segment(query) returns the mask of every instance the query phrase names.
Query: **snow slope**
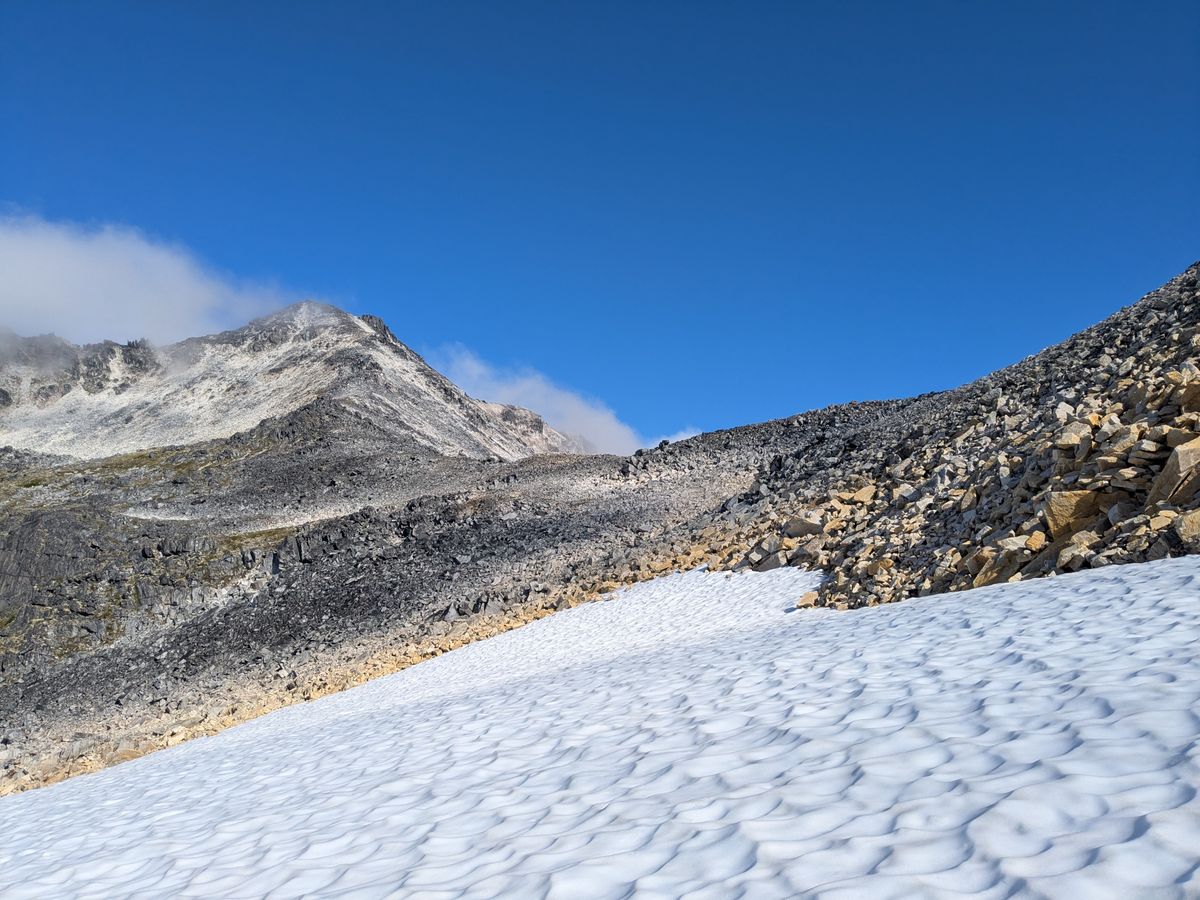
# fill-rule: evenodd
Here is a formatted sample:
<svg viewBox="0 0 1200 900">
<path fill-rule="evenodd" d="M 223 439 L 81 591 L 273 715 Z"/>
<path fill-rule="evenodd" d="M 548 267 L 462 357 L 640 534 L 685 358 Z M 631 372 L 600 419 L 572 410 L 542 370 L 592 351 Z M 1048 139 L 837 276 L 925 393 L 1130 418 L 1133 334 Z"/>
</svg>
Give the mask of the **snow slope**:
<svg viewBox="0 0 1200 900">
<path fill-rule="evenodd" d="M 785 611 L 816 577 L 792 570 L 740 575 L 692 573 L 667 577 L 441 657 L 388 678 L 89 776 L 0 801 L 0 895 L 7 897 L 122 896 L 516 896 L 875 897 L 930 896 L 1176 897 L 1200 895 L 1200 558 L 1119 567 L 845 613 Z"/>
</svg>

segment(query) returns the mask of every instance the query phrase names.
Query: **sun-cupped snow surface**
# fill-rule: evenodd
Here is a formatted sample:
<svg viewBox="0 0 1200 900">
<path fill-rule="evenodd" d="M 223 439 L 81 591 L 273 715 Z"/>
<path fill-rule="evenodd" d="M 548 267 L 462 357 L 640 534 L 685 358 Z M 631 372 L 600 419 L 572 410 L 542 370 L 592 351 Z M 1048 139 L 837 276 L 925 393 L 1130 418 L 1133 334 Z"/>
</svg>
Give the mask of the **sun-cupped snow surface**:
<svg viewBox="0 0 1200 900">
<path fill-rule="evenodd" d="M 666 577 L 443 656 L 387 678 L 89 776 L 0 801 L 0 895 L 5 897 L 126 896 L 846 897 L 1037 896 L 1076 898 L 1182 897 L 1200 895 L 1200 559 L 1125 566 L 846 613 L 786 611 L 816 577 L 792 570 L 742 575 L 691 573 Z"/>
</svg>

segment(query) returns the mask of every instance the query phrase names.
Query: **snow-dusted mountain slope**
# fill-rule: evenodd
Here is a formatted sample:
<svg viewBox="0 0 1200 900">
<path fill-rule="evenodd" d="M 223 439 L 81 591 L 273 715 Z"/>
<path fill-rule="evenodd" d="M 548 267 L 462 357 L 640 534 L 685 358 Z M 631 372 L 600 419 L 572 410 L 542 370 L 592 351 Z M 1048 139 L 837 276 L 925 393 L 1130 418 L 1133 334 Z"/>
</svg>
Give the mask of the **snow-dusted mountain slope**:
<svg viewBox="0 0 1200 900">
<path fill-rule="evenodd" d="M 10 332 L 0 334 L 0 445 L 92 458 L 142 449 L 226 437 L 319 401 L 334 401 L 416 448 L 452 455 L 516 459 L 536 453 L 575 450 L 574 444 L 527 410 L 486 403 L 470 398 L 397 340 L 379 319 L 355 316 L 328 305 L 306 301 L 228 332 L 156 348 L 143 343 L 76 346 L 54 337 L 20 338 Z"/>
<path fill-rule="evenodd" d="M 1200 888 L 1200 558 L 1101 569 L 844 613 L 786 611 L 817 578 L 794 569 L 736 575 L 693 573 L 662 578 L 345 692 L 92 775 L 0 800 L 0 893 L 6 897 L 323 896 L 783 897 L 1022 896 L 1113 898 L 1195 896 Z"/>
</svg>

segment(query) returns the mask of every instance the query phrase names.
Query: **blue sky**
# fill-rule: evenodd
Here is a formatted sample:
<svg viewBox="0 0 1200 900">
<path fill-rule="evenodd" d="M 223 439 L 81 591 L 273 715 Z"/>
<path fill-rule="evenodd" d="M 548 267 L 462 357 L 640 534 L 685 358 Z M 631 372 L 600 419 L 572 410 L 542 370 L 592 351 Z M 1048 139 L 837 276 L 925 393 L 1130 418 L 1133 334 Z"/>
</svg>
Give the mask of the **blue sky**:
<svg viewBox="0 0 1200 900">
<path fill-rule="evenodd" d="M 193 324 L 171 278 L 200 277 L 208 315 L 235 321 L 277 297 L 314 296 L 384 317 L 402 339 L 445 364 L 467 355 L 485 387 L 502 392 L 528 380 L 605 404 L 641 438 L 754 422 L 840 401 L 905 395 L 954 386 L 1030 354 L 1129 303 L 1200 257 L 1195 199 L 1200 193 L 1200 11 L 1196 3 L 625 3 L 290 3 L 0 3 L 0 208 L 12 223 L 57 234 L 41 255 L 18 241 L 8 255 L 24 267 L 0 314 L 62 332 Z M 101 259 L 139 241 L 177 256 L 175 268 Z M 112 295 L 99 287 L 114 269 L 132 279 L 153 268 L 155 285 Z M 56 290 L 89 308 L 56 313 Z M 76 271 L 70 255 L 90 239 Z"/>
</svg>

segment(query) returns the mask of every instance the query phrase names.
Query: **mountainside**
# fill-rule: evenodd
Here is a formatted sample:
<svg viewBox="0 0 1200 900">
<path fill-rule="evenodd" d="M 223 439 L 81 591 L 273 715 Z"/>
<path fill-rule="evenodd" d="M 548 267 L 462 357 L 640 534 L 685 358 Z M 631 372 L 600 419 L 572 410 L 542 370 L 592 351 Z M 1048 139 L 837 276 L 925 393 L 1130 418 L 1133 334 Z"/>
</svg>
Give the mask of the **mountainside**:
<svg viewBox="0 0 1200 900">
<path fill-rule="evenodd" d="M 1200 300 L 1199 263 L 1137 303 L 1054 347 L 956 390 L 923 397 L 859 429 L 823 435 L 820 441 L 772 460 L 742 503 L 751 509 L 750 525 L 737 536 L 749 552 L 736 548 L 724 562 L 738 566 L 806 565 L 830 572 L 831 578 L 808 602 L 847 608 L 1118 563 L 1139 562 L 1200 551 Z"/>
<path fill-rule="evenodd" d="M 578 446 L 528 411 L 473 400 L 431 368 L 374 317 L 356 317 L 328 305 L 305 301 L 232 331 L 156 348 L 142 341 L 121 345 L 110 342 L 80 347 L 54 337 L 20 338 L 9 332 L 0 335 L 0 441 L 18 448 L 90 458 L 227 437 L 319 401 L 336 403 L 387 432 L 401 449 L 513 460 L 536 453 L 578 451 Z"/>
<path fill-rule="evenodd" d="M 926 594 L 1200 552 L 1200 266 L 1194 266 L 1135 304 L 1057 346 L 961 388 L 909 399 L 847 404 L 681 441 L 627 457 L 550 455 L 508 460 L 498 453 L 462 455 L 462 430 L 446 456 L 413 429 L 401 440 L 360 377 L 329 381 L 326 393 L 230 436 L 89 460 L 10 450 L 0 457 L 0 792 L 36 785 L 220 729 L 268 710 L 335 691 L 630 584 L 676 570 L 806 567 L 829 576 L 798 603 L 847 610 Z M 361 333 L 366 326 L 393 352 L 381 325 L 321 309 Z M 329 367 L 298 359 L 290 364 L 315 379 Z M 378 392 L 398 410 L 396 378 Z M 288 324 L 286 343 L 298 352 L 302 341 Z"/>
</svg>

